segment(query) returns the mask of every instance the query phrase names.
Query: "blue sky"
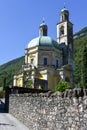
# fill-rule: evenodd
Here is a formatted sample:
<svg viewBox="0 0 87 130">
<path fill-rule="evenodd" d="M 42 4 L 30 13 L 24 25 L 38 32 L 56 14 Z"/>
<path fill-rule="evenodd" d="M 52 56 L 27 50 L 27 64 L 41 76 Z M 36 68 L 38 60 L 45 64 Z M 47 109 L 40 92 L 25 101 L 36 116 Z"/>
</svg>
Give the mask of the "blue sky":
<svg viewBox="0 0 87 130">
<path fill-rule="evenodd" d="M 61 10 L 64 6 L 64 1 L 66 4 L 66 8 L 69 10 L 70 14 L 70 20 L 74 25 L 74 33 L 87 26 L 87 0 L 0 0 L 0 65 L 1 65 L 9 61 L 22 56 L 24 55 L 26 46 L 27 46 L 28 41 L 29 41 L 33 38 L 37 37 L 39 34 L 39 26 L 41 23 L 44 16 L 45 22 L 48 26 L 48 35 L 52 37 L 52 38 L 56 40 L 56 23 L 58 23 L 60 19 L 60 12 Z"/>
</svg>

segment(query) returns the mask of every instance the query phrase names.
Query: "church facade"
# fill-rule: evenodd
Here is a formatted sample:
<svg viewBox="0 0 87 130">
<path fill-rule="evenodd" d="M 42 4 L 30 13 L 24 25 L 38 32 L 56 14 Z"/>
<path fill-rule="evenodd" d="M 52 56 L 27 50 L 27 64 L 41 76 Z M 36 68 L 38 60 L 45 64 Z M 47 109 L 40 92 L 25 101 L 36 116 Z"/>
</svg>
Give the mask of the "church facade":
<svg viewBox="0 0 87 130">
<path fill-rule="evenodd" d="M 25 50 L 25 63 L 22 67 L 21 71 L 16 75 L 14 75 L 14 80 L 13 84 L 14 86 L 25 87 L 29 87 L 33 88 L 46 90 L 51 89 L 49 90 L 54 90 L 57 85 L 60 81 L 65 81 L 69 82 L 72 87 L 73 85 L 73 25 L 69 20 L 69 11 L 65 8 L 61 10 L 60 21 L 61 22 L 57 23 L 57 40 L 53 40 L 52 38 L 48 36 L 48 27 L 45 23 L 44 20 L 42 23 L 39 28 L 39 36 L 35 38 L 30 41 L 29 42 L 26 49 Z"/>
</svg>

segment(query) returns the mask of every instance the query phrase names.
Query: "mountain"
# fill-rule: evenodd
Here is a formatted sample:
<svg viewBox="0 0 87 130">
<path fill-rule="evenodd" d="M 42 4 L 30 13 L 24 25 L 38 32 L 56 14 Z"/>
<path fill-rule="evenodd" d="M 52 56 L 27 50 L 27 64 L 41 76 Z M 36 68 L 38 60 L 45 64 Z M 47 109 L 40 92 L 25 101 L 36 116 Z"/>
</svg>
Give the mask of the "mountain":
<svg viewBox="0 0 87 130">
<path fill-rule="evenodd" d="M 4 86 L 4 84 L 8 85 L 12 85 L 13 83 L 13 75 L 17 73 L 21 68 L 22 64 L 24 64 L 24 56 L 23 56 L 21 57 L 20 57 L 11 61 L 8 62 L 0 66 L 0 87 Z"/>
<path fill-rule="evenodd" d="M 87 35 L 87 27 L 86 27 L 82 29 L 78 32 L 73 35 L 73 37 L 74 41 L 83 37 Z"/>
<path fill-rule="evenodd" d="M 86 46 L 87 48 L 87 27 L 84 28 L 78 32 L 74 34 L 74 57 L 75 71 L 74 75 L 75 79 L 75 83 L 77 87 L 82 87 L 84 85 L 83 82 L 83 75 L 84 75 L 82 67 L 83 67 L 83 51 Z M 8 85 L 12 85 L 13 83 L 13 75 L 17 73 L 21 68 L 22 64 L 24 64 L 24 56 L 23 56 L 19 58 L 18 58 L 7 63 L 0 66 L 0 87 L 4 86 L 5 84 Z"/>
</svg>

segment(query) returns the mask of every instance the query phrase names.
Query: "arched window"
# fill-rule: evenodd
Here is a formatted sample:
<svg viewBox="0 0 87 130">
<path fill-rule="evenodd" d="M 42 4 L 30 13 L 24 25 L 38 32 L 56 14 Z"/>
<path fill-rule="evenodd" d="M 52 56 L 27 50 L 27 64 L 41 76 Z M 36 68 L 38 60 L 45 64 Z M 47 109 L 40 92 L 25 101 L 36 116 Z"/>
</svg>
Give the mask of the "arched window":
<svg viewBox="0 0 87 130">
<path fill-rule="evenodd" d="M 60 31 L 60 35 L 64 35 L 64 26 L 61 26 Z"/>
<path fill-rule="evenodd" d="M 34 58 L 31 58 L 31 63 L 33 66 L 34 62 Z"/>
</svg>

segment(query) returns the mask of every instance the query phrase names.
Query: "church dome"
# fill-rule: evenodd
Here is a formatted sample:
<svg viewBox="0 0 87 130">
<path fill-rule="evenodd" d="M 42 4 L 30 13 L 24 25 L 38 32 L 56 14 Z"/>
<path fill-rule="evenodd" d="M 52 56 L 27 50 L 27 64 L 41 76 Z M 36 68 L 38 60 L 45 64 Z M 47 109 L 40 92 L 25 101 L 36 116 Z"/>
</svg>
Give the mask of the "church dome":
<svg viewBox="0 0 87 130">
<path fill-rule="evenodd" d="M 32 48 L 38 46 L 52 46 L 59 49 L 59 46 L 57 42 L 50 37 L 48 36 L 41 36 L 36 38 L 35 38 L 30 41 L 27 46 L 27 48 Z"/>
</svg>

